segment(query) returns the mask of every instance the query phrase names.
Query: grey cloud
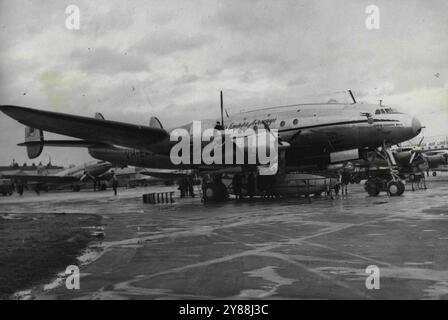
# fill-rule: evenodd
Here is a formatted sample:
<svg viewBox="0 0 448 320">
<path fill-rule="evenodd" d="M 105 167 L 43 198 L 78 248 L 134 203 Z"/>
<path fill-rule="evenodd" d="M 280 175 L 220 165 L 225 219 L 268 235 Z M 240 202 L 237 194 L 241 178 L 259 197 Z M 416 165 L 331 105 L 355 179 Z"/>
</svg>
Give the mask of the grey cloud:
<svg viewBox="0 0 448 320">
<path fill-rule="evenodd" d="M 137 72 L 149 70 L 149 66 L 145 61 L 144 57 L 130 54 L 126 52 L 121 52 L 115 51 L 106 47 L 100 47 L 98 48 L 88 48 L 76 50 L 71 54 L 71 58 L 79 62 L 80 68 L 84 71 L 95 73 L 102 73 L 112 75 L 116 73 L 127 72 Z"/>
<path fill-rule="evenodd" d="M 204 34 L 182 34 L 174 32 L 160 31 L 152 34 L 146 37 L 133 47 L 136 52 L 163 56 L 179 52 L 188 51 L 200 48 L 210 43 L 214 40 L 213 36 Z"/>
<path fill-rule="evenodd" d="M 311 15 L 315 12 L 313 3 L 309 1 L 299 1 L 289 0 L 277 1 L 254 0 L 250 1 L 223 1 L 218 8 L 216 15 L 206 23 L 215 26 L 222 27 L 231 32 L 237 32 L 246 35 L 255 35 L 260 36 L 272 33 L 277 32 L 296 19 L 300 19 L 301 16 Z"/>
</svg>

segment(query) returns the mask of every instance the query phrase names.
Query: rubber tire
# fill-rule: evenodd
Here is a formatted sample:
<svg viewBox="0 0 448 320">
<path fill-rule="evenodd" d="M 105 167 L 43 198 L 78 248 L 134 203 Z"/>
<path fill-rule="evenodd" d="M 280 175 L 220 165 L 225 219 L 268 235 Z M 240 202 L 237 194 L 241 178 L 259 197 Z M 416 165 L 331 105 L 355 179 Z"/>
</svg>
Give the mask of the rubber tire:
<svg viewBox="0 0 448 320">
<path fill-rule="evenodd" d="M 387 188 L 389 195 L 393 197 L 402 195 L 404 191 L 404 184 L 400 181 L 389 181 L 387 185 Z"/>
<path fill-rule="evenodd" d="M 433 177 L 436 177 L 437 176 L 437 172 L 435 171 L 433 171 L 432 174 Z"/>
<path fill-rule="evenodd" d="M 379 192 L 380 192 L 376 182 L 372 180 L 367 180 L 365 184 L 365 189 L 368 194 L 373 197 L 378 196 Z"/>
<path fill-rule="evenodd" d="M 82 188 L 78 185 L 75 185 L 73 188 L 73 192 L 79 192 L 81 189 Z"/>
<path fill-rule="evenodd" d="M 204 191 L 204 200 L 207 202 L 214 202 L 219 201 L 219 191 L 217 186 L 213 184 L 207 184 Z"/>
</svg>

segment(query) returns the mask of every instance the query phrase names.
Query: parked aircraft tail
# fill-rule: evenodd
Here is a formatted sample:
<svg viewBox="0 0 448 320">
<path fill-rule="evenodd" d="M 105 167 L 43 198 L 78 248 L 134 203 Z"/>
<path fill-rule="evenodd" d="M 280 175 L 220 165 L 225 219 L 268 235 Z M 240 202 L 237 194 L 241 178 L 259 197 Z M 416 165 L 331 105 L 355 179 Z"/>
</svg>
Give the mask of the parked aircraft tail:
<svg viewBox="0 0 448 320">
<path fill-rule="evenodd" d="M 35 129 L 27 126 L 26 128 L 25 126 L 25 141 L 27 149 L 27 154 L 30 159 L 34 159 L 40 156 L 43 150 L 44 144 L 44 140 L 43 131 L 39 129 Z"/>
<path fill-rule="evenodd" d="M 163 129 L 163 127 L 160 121 L 157 117 L 151 117 L 149 123 L 149 127 L 153 128 L 162 129 Z"/>
</svg>

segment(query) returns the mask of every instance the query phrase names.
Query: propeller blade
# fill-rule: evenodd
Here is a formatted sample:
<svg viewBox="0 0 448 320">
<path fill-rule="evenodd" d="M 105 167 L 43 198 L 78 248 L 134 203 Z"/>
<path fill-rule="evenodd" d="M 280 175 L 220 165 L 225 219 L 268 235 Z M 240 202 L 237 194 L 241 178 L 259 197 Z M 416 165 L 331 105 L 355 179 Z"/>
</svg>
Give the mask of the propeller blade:
<svg viewBox="0 0 448 320">
<path fill-rule="evenodd" d="M 88 181 L 86 180 L 91 179 L 93 182 L 95 179 L 90 173 L 86 171 L 87 172 L 83 172 L 85 173 L 81 176 L 80 181 L 83 182 Z"/>
<path fill-rule="evenodd" d="M 423 141 L 425 137 L 423 136 L 420 141 L 418 145 L 419 148 L 421 146 Z"/>
<path fill-rule="evenodd" d="M 412 154 L 409 161 L 409 165 L 410 163 L 411 165 L 414 160 L 416 155 L 416 152 L 412 152 Z"/>
</svg>

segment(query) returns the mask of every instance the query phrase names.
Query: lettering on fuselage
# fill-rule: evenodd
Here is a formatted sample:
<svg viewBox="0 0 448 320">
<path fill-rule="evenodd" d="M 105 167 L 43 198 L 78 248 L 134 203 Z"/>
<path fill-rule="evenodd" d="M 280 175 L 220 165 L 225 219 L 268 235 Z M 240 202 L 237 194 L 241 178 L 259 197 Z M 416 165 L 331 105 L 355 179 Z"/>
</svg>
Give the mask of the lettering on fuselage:
<svg viewBox="0 0 448 320">
<path fill-rule="evenodd" d="M 252 121 L 247 121 L 239 122 L 233 123 L 235 122 L 230 123 L 226 128 L 229 129 L 248 128 L 256 126 L 264 126 L 263 122 L 267 124 L 269 126 L 278 119 L 274 118 L 267 118 L 269 119 L 260 120 L 256 119 Z"/>
</svg>

